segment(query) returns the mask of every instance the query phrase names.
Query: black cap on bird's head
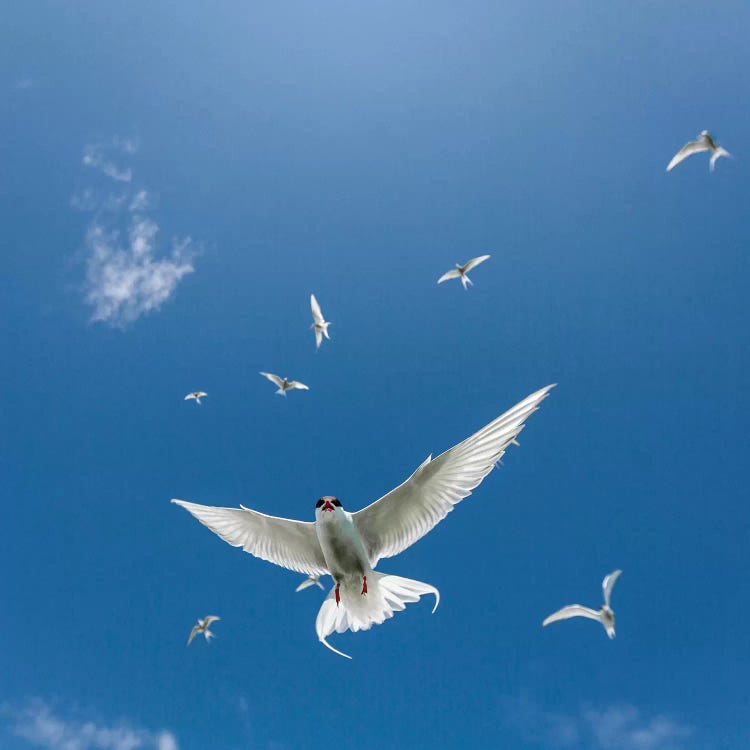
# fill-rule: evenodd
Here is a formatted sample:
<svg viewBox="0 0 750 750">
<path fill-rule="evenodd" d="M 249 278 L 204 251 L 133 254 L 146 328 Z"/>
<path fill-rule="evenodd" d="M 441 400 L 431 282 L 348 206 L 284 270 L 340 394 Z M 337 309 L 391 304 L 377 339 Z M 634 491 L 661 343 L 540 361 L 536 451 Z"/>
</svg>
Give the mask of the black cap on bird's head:
<svg viewBox="0 0 750 750">
<path fill-rule="evenodd" d="M 328 511 L 333 512 L 336 507 L 342 507 L 341 502 L 336 498 L 332 496 L 324 496 L 318 500 L 315 507 L 324 511 Z"/>
</svg>

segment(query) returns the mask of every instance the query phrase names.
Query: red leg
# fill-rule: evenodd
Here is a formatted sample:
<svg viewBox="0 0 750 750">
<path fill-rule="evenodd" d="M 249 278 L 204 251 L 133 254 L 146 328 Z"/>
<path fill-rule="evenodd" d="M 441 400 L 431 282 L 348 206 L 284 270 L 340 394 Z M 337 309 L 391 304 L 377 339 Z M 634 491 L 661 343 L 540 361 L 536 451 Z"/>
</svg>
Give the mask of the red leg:
<svg viewBox="0 0 750 750">
<path fill-rule="evenodd" d="M 368 591 L 367 586 L 367 577 L 363 575 L 363 587 L 361 593 L 362 595 L 366 595 Z"/>
<path fill-rule="evenodd" d="M 336 605 L 338 606 L 340 602 L 340 595 L 339 591 L 340 583 L 337 583 L 335 589 L 335 597 Z"/>
</svg>

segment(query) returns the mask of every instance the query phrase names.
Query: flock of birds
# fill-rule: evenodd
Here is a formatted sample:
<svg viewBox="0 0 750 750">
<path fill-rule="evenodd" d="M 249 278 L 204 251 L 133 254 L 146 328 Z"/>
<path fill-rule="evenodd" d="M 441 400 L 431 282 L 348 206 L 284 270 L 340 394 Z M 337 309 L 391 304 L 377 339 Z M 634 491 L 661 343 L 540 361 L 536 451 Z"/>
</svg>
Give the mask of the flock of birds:
<svg viewBox="0 0 750 750">
<path fill-rule="evenodd" d="M 439 590 L 430 584 L 374 570 L 381 559 L 398 555 L 432 530 L 459 502 L 470 495 L 501 459 L 509 445 L 518 445 L 517 439 L 527 420 L 547 397 L 554 384 L 534 392 L 481 429 L 434 459 L 431 454 L 404 482 L 379 499 L 354 513 L 345 510 L 338 497 L 323 496 L 315 503 L 315 522 L 306 522 L 267 515 L 242 506 L 238 508 L 211 507 L 177 499 L 172 500 L 226 542 L 264 560 L 307 576 L 296 588 L 296 592 L 314 586 L 324 589 L 319 577 L 330 574 L 333 584 L 320 609 L 315 623 L 318 640 L 330 650 L 347 658 L 352 658 L 330 644 L 327 639 L 332 633 L 356 632 L 381 623 L 427 593 L 435 597 L 434 613 L 439 603 Z M 612 589 L 622 572 L 618 569 L 604 577 L 602 584 L 604 602 L 597 611 L 579 604 L 567 605 L 547 617 L 541 626 L 580 616 L 600 622 L 610 639 L 615 638 L 615 616 L 610 604 Z M 667 172 L 695 153 L 710 151 L 709 168 L 712 172 L 718 158 L 731 155 L 705 130 L 698 137 L 681 148 L 668 164 Z M 483 254 L 453 268 L 439 278 L 437 284 L 459 278 L 465 290 L 473 283 L 466 274 L 491 257 Z M 310 298 L 316 349 L 331 336 L 315 294 Z M 306 384 L 267 372 L 259 373 L 278 387 L 276 393 L 282 395 L 293 389 L 310 390 Z M 221 618 L 211 615 L 200 619 L 191 630 L 187 645 L 201 632 L 208 642 L 213 636 L 209 626 Z M 199 404 L 208 393 L 195 390 L 184 397 Z"/>
</svg>

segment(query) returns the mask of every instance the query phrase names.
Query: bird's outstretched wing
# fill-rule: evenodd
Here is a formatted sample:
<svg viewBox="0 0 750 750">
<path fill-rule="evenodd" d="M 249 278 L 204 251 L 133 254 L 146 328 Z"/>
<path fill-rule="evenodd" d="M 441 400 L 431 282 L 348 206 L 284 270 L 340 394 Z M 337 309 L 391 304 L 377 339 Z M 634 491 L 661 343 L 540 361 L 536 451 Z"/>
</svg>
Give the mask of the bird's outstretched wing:
<svg viewBox="0 0 750 750">
<path fill-rule="evenodd" d="M 197 397 L 195 393 L 191 392 L 184 397 L 184 400 L 196 399 Z"/>
<path fill-rule="evenodd" d="M 318 324 L 321 324 L 325 322 L 320 306 L 314 294 L 311 294 L 310 302 L 311 304 L 311 309 L 314 322 Z"/>
<path fill-rule="evenodd" d="M 221 619 L 219 616 L 209 615 L 204 620 L 204 625 L 205 627 L 209 627 L 213 622 L 218 621 Z"/>
<path fill-rule="evenodd" d="M 598 621 L 601 621 L 601 617 L 598 611 L 576 604 L 564 607 L 546 618 L 543 622 L 543 627 L 554 622 L 575 617 L 584 617 Z"/>
<path fill-rule="evenodd" d="M 618 569 L 607 575 L 602 582 L 602 587 L 605 605 L 610 606 L 610 599 L 612 588 L 623 571 Z"/>
<path fill-rule="evenodd" d="M 466 273 L 471 270 L 491 257 L 490 255 L 483 255 L 474 258 L 470 260 L 465 264 L 464 269 Z"/>
<path fill-rule="evenodd" d="M 320 347 L 321 343 L 322 343 L 323 333 L 320 329 L 315 329 L 314 332 L 315 333 L 316 349 Z"/>
<path fill-rule="evenodd" d="M 195 636 L 199 633 L 201 629 L 200 625 L 196 624 L 192 629 L 190 634 L 186 645 L 190 645 Z"/>
<path fill-rule="evenodd" d="M 296 389 L 309 390 L 309 387 L 303 383 L 302 383 L 298 381 L 290 381 L 288 385 L 288 388 L 292 389 Z"/>
<path fill-rule="evenodd" d="M 260 371 L 262 372 L 258 373 L 276 385 L 281 389 L 283 380 L 279 376 L 274 374 Z"/>
<path fill-rule="evenodd" d="M 200 522 L 232 546 L 241 547 L 250 554 L 290 570 L 309 575 L 321 575 L 328 572 L 324 557 L 316 533 L 314 523 L 281 518 L 263 514 L 244 507 L 236 508 L 214 507 L 173 499 L 172 502 L 185 508 Z"/>
<path fill-rule="evenodd" d="M 473 435 L 433 460 L 431 456 L 402 484 L 372 504 L 353 514 L 352 519 L 362 538 L 372 566 L 381 558 L 394 556 L 410 546 L 426 534 L 449 513 L 458 502 L 470 495 L 502 457 L 507 447 L 523 429 L 525 420 L 535 411 L 554 385 L 550 385 L 532 394 Z"/>
<path fill-rule="evenodd" d="M 452 269 L 444 274 L 439 278 L 437 282 L 438 284 L 442 283 L 447 280 L 455 278 L 459 278 L 462 274 L 456 269 Z"/>
<path fill-rule="evenodd" d="M 710 150 L 710 146 L 703 140 L 698 140 L 694 141 L 690 141 L 678 151 L 667 166 L 666 171 L 669 171 L 688 157 L 693 154 L 705 151 Z"/>
</svg>

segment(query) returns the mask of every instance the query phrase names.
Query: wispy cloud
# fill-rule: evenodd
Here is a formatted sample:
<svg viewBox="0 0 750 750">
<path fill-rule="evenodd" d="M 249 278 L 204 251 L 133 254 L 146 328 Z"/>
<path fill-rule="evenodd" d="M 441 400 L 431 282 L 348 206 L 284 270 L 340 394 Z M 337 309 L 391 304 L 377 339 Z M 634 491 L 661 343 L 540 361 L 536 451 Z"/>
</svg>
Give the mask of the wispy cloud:
<svg viewBox="0 0 750 750">
<path fill-rule="evenodd" d="M 90 226 L 85 240 L 89 253 L 87 264 L 86 301 L 95 308 L 91 320 L 107 322 L 122 327 L 134 321 L 143 314 L 157 309 L 171 296 L 181 279 L 194 270 L 192 263 L 193 244 L 191 239 L 173 240 L 170 256 L 160 259 L 155 256 L 155 243 L 159 226 L 151 219 L 132 215 L 126 237 L 117 230 L 110 230 L 97 221 Z"/>
<path fill-rule="evenodd" d="M 636 707 L 627 704 L 611 706 L 601 709 L 586 708 L 575 714 L 545 710 L 526 696 L 502 700 L 506 723 L 516 730 L 527 742 L 553 748 L 584 748 L 588 750 L 685 750 L 694 731 L 692 727 L 661 714 L 648 716 Z"/>
<path fill-rule="evenodd" d="M 131 182 L 133 175 L 132 168 L 118 166 L 115 162 L 115 155 L 133 155 L 137 150 L 138 145 L 135 139 L 119 136 L 115 136 L 110 142 L 106 143 L 99 142 L 86 145 L 83 150 L 82 163 L 86 166 L 96 169 L 109 178 L 118 182 Z"/>
<path fill-rule="evenodd" d="M 668 750 L 684 747 L 684 742 L 694 733 L 690 726 L 681 724 L 661 714 L 647 719 L 636 707 L 628 705 L 607 707 L 604 711 L 586 710 L 583 714 L 583 719 L 595 741 L 597 747 L 607 750 Z"/>
<path fill-rule="evenodd" d="M 171 732 L 164 730 L 154 732 L 123 722 L 109 725 L 87 720 L 64 718 L 55 714 L 44 701 L 34 701 L 20 709 L 6 708 L 4 713 L 12 718 L 7 729 L 16 736 L 24 740 L 32 747 L 44 750 L 179 750 L 177 739 Z"/>
<path fill-rule="evenodd" d="M 169 299 L 184 276 L 193 272 L 193 259 L 196 253 L 195 243 L 189 237 L 172 239 L 167 254 L 157 255 L 157 237 L 160 227 L 149 215 L 156 202 L 148 190 L 123 184 L 117 190 L 103 193 L 89 187 L 71 196 L 71 207 L 94 214 L 85 236 L 86 262 L 85 299 L 93 308 L 92 320 L 123 328 L 144 314 L 157 310 Z M 135 153 L 139 145 L 134 139 L 115 137 L 105 145 L 92 143 L 84 149 L 83 164 L 96 168 L 119 183 L 130 183 L 133 176 L 132 169 L 114 165 L 106 154 L 116 150 L 121 156 Z"/>
</svg>

